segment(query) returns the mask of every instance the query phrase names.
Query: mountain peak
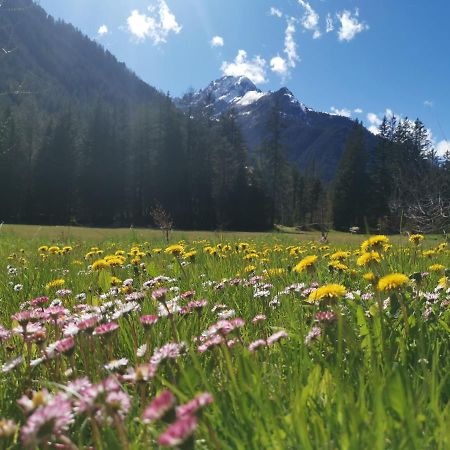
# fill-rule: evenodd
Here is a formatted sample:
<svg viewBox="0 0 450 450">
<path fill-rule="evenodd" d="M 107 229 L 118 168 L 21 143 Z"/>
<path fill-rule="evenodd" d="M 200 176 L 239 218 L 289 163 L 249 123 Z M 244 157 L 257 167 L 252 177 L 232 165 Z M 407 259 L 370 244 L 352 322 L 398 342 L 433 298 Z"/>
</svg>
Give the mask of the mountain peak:
<svg viewBox="0 0 450 450">
<path fill-rule="evenodd" d="M 228 89 L 231 87 L 239 87 L 246 91 L 256 91 L 258 90 L 256 86 L 248 77 L 244 76 L 234 76 L 228 75 L 220 78 L 209 84 L 213 85 L 217 88 L 218 87 Z"/>
<path fill-rule="evenodd" d="M 225 76 L 210 83 L 204 90 L 200 91 L 200 94 L 203 94 L 216 101 L 223 101 L 227 103 L 232 103 L 245 96 L 249 92 L 260 92 L 251 80 L 244 76 Z"/>
<path fill-rule="evenodd" d="M 219 116 L 232 108 L 246 106 L 254 102 L 266 94 L 261 92 L 250 79 L 244 76 L 224 76 L 211 82 L 207 87 L 196 92 L 185 95 L 183 98 L 176 100 L 177 105 L 181 108 L 186 110 L 191 108 L 198 109 L 207 108 L 209 112 L 212 112 L 214 116 Z"/>
</svg>

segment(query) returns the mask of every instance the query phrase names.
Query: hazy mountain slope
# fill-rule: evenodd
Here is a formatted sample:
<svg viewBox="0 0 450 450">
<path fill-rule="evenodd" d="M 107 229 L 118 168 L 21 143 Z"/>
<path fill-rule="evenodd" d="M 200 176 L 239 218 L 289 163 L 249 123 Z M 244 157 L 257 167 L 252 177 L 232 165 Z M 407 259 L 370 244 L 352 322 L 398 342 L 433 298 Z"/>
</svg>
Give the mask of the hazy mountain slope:
<svg viewBox="0 0 450 450">
<path fill-rule="evenodd" d="M 79 102 L 90 102 L 96 98 L 112 102 L 140 102 L 150 100 L 159 93 L 145 83 L 129 70 L 110 53 L 84 35 L 71 25 L 60 21 L 56 21 L 39 6 L 30 0 L 3 0 L 0 7 L 0 93 L 10 101 L 28 95 L 34 95 L 40 104 L 51 110 L 64 99 Z"/>
</svg>

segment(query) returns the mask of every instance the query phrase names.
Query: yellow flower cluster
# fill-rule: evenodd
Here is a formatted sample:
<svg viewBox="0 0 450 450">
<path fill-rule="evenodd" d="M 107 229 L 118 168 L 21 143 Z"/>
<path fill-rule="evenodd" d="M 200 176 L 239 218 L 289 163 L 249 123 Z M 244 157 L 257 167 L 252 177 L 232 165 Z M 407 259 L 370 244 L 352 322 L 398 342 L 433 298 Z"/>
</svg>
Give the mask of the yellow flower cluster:
<svg viewBox="0 0 450 450">
<path fill-rule="evenodd" d="M 360 266 L 364 266 L 369 265 L 372 263 L 378 263 L 380 262 L 382 258 L 380 254 L 379 253 L 374 251 L 369 251 L 371 252 L 365 252 L 360 255 L 357 260 L 357 265 Z"/>
<path fill-rule="evenodd" d="M 374 250 L 381 251 L 385 250 L 385 246 L 389 244 L 389 240 L 387 236 L 383 235 L 377 235 L 368 239 L 362 243 L 361 247 L 362 251 L 367 252 L 371 251 L 369 250 Z"/>
<path fill-rule="evenodd" d="M 63 279 L 56 279 L 46 284 L 46 289 L 48 290 L 56 288 L 60 288 L 65 284 L 65 280 Z"/>
<path fill-rule="evenodd" d="M 338 284 L 330 284 L 320 287 L 311 293 L 308 298 L 308 302 L 313 302 L 324 299 L 335 299 L 340 297 L 345 296 L 346 292 L 347 292 L 345 286 Z"/>
<path fill-rule="evenodd" d="M 406 275 L 398 273 L 394 273 L 385 276 L 380 279 L 377 286 L 379 291 L 390 291 L 398 289 L 403 287 L 409 284 L 410 280 Z"/>
<path fill-rule="evenodd" d="M 411 234 L 409 238 L 409 242 L 414 244 L 417 245 L 422 241 L 424 240 L 424 236 L 421 234 Z"/>
<path fill-rule="evenodd" d="M 304 258 L 292 269 L 294 273 L 295 272 L 299 273 L 309 269 L 309 270 L 314 267 L 318 260 L 318 258 L 316 255 L 312 255 Z"/>
</svg>

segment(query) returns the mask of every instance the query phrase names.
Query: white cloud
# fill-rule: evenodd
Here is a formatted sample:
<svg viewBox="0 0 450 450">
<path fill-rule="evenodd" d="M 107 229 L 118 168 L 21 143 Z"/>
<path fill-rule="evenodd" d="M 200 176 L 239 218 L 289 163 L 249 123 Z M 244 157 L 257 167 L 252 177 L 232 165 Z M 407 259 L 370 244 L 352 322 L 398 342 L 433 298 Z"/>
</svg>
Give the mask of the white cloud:
<svg viewBox="0 0 450 450">
<path fill-rule="evenodd" d="M 152 40 L 155 45 L 167 42 L 167 38 L 171 32 L 172 33 L 179 34 L 182 28 L 177 22 L 175 15 L 170 10 L 167 4 L 164 0 L 158 0 L 157 4 L 149 7 L 148 10 L 150 14 L 142 13 L 142 14 L 137 10 L 133 10 L 127 20 L 128 30 L 138 41 L 144 41 L 148 38 Z"/>
<path fill-rule="evenodd" d="M 297 53 L 297 45 L 294 39 L 294 36 L 296 31 L 295 24 L 295 18 L 290 18 L 287 22 L 287 26 L 285 32 L 285 45 L 284 52 L 287 56 L 287 60 L 289 67 L 294 68 L 296 67 L 296 62 L 299 61 L 299 57 Z"/>
<path fill-rule="evenodd" d="M 436 154 L 441 157 L 442 157 L 447 153 L 445 152 L 450 152 L 450 141 L 448 140 L 442 140 L 436 144 L 435 147 Z"/>
<path fill-rule="evenodd" d="M 270 64 L 271 70 L 276 73 L 280 75 L 286 75 L 288 71 L 289 70 L 285 59 L 279 56 L 278 56 L 271 58 Z"/>
<path fill-rule="evenodd" d="M 215 36 L 210 40 L 212 41 L 210 43 L 212 47 L 223 47 L 224 45 L 224 39 L 220 36 Z"/>
<path fill-rule="evenodd" d="M 328 13 L 326 19 L 326 33 L 332 32 L 334 29 L 334 25 L 333 18 L 332 18 L 330 13 Z"/>
<path fill-rule="evenodd" d="M 244 50 L 239 50 L 234 62 L 223 62 L 221 68 L 223 75 L 234 76 L 246 76 L 253 82 L 257 84 L 267 83 L 266 74 L 266 61 L 259 56 L 256 56 L 251 60 L 247 58 L 247 52 Z"/>
<path fill-rule="evenodd" d="M 177 22 L 175 15 L 171 12 L 167 4 L 164 0 L 159 0 L 158 10 L 162 27 L 162 30 L 168 33 L 172 31 L 178 34 L 182 28 Z"/>
<path fill-rule="evenodd" d="M 345 10 L 337 14 L 337 17 L 340 23 L 340 27 L 338 31 L 338 36 L 340 41 L 349 41 L 353 39 L 357 34 L 365 30 L 369 29 L 369 26 L 363 22 L 359 22 L 359 12 L 356 8 L 353 15 L 349 10 Z"/>
<path fill-rule="evenodd" d="M 379 127 L 382 123 L 383 117 L 384 115 L 388 120 L 394 117 L 399 117 L 399 115 L 395 114 L 392 109 L 388 108 L 386 108 L 385 112 L 381 114 L 369 113 L 367 115 L 367 119 L 370 125 L 367 129 L 373 133 L 373 134 L 378 135 L 379 133 Z"/>
<path fill-rule="evenodd" d="M 367 116 L 367 118 L 370 124 L 376 127 L 377 127 L 382 124 L 382 120 L 377 114 L 373 113 L 368 113 Z"/>
<path fill-rule="evenodd" d="M 105 25 L 101 25 L 98 30 L 98 34 L 99 36 L 103 36 L 107 34 L 109 31 L 107 26 Z"/>
<path fill-rule="evenodd" d="M 424 102 L 424 106 L 432 108 L 430 107 L 433 107 L 434 103 L 433 105 L 433 101 L 429 100 L 425 100 Z"/>
<path fill-rule="evenodd" d="M 283 14 L 282 13 L 278 8 L 272 6 L 270 10 L 270 14 L 271 16 L 275 16 L 279 18 L 281 18 Z"/>
<path fill-rule="evenodd" d="M 155 20 L 151 17 L 149 17 L 144 14 L 140 14 L 138 10 L 133 10 L 127 20 L 128 28 L 129 32 L 133 34 L 138 40 L 145 40 L 153 31 L 156 27 Z"/>
<path fill-rule="evenodd" d="M 297 45 L 295 41 L 294 37 L 296 30 L 296 19 L 292 17 L 287 19 L 287 25 L 285 31 L 284 49 L 283 51 L 286 55 L 286 59 L 278 55 L 272 58 L 270 62 L 270 66 L 272 71 L 276 73 L 285 77 L 289 74 L 289 69 L 295 68 L 297 63 L 300 59 L 297 52 Z"/>
<path fill-rule="evenodd" d="M 368 129 L 372 134 L 377 135 L 379 134 L 379 126 L 381 125 L 382 121 L 382 120 L 377 114 L 373 113 L 368 113 L 367 116 L 367 121 L 368 119 L 370 125 Z"/>
<path fill-rule="evenodd" d="M 357 108 L 352 111 L 357 114 L 362 114 L 363 112 L 364 111 L 360 108 Z"/>
<path fill-rule="evenodd" d="M 350 118 L 351 116 L 351 112 L 350 110 L 345 108 L 339 109 L 333 106 L 331 108 L 331 114 L 333 115 L 337 115 L 346 117 Z"/>
<path fill-rule="evenodd" d="M 316 39 L 320 37 L 321 33 L 319 27 L 319 21 L 320 17 L 307 1 L 303 0 L 298 0 L 298 3 L 306 10 L 301 20 L 301 24 L 306 30 L 313 31 L 313 38 Z"/>
</svg>

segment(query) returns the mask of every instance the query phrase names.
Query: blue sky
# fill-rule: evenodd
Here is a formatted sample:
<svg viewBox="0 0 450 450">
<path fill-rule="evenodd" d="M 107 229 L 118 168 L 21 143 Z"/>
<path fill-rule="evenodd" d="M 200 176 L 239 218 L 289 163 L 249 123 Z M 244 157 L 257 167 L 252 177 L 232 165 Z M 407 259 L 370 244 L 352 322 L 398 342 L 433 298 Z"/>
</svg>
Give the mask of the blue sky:
<svg viewBox="0 0 450 450">
<path fill-rule="evenodd" d="M 450 58 L 448 53 L 450 41 L 450 1 L 445 0 L 125 0 L 40 0 L 40 4 L 52 15 L 72 23 L 83 32 L 103 45 L 148 83 L 177 97 L 191 88 L 198 89 L 224 74 L 246 74 L 263 90 L 274 90 L 286 85 L 306 105 L 320 111 L 339 113 L 361 119 L 369 127 L 375 127 L 385 113 L 413 119 L 420 117 L 431 131 L 433 139 L 441 152 L 448 148 L 450 137 Z"/>
</svg>

